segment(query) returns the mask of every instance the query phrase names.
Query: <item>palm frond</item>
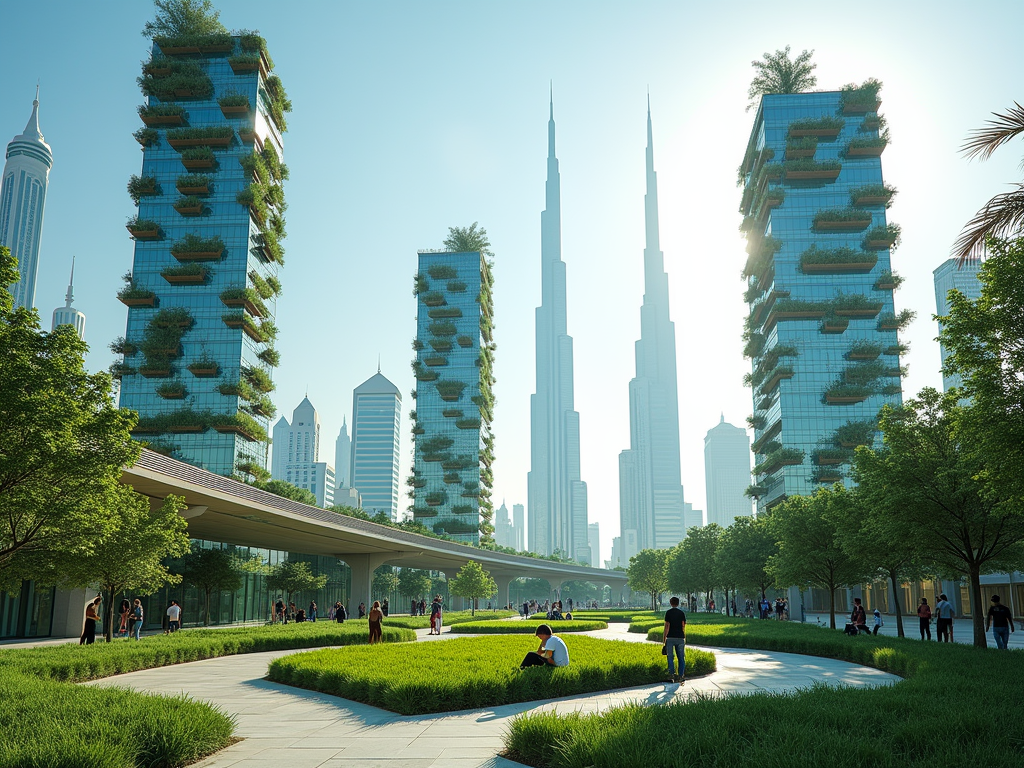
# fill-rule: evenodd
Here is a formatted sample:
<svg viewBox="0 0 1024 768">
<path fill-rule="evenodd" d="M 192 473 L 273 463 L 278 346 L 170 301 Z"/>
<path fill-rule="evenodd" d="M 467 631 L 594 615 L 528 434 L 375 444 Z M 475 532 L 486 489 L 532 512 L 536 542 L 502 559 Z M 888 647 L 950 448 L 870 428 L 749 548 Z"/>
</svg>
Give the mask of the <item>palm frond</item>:
<svg viewBox="0 0 1024 768">
<path fill-rule="evenodd" d="M 993 113 L 995 119 L 988 121 L 985 127 L 972 131 L 960 150 L 970 159 L 978 158 L 982 160 L 988 159 L 997 148 L 1024 132 L 1024 108 L 1016 101 L 1015 106 L 1010 108 L 1006 114 Z"/>
<path fill-rule="evenodd" d="M 981 258 L 984 254 L 985 244 L 988 237 L 997 237 L 1018 236 L 1024 229 L 1024 184 L 1019 184 L 1015 190 L 997 195 L 990 200 L 967 224 L 953 247 L 952 256 L 958 260 L 958 265 Z"/>
</svg>

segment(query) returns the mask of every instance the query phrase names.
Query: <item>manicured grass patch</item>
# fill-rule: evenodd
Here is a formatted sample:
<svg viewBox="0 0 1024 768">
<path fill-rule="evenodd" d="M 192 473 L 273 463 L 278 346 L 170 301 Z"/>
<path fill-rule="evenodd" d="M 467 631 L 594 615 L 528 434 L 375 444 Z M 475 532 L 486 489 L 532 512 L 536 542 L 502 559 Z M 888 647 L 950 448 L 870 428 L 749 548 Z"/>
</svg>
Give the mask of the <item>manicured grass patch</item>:
<svg viewBox="0 0 1024 768">
<path fill-rule="evenodd" d="M 482 611 L 478 610 L 474 616 L 470 611 L 445 612 L 442 616 L 442 622 L 444 626 L 452 625 L 472 621 L 479 621 L 514 616 L 518 615 L 513 611 Z M 411 629 L 424 629 L 430 626 L 429 616 L 392 615 L 383 619 L 383 626 L 401 627 Z M 355 623 L 367 628 L 367 619 L 352 619 L 345 622 L 346 627 L 349 623 Z"/>
<path fill-rule="evenodd" d="M 646 634 L 656 629 L 660 632 L 664 627 L 664 618 L 665 610 L 658 613 L 635 617 L 630 624 L 628 632 Z M 699 612 L 687 612 L 686 613 L 688 627 L 692 625 L 714 623 L 739 623 L 751 620 L 745 619 L 728 617 L 718 614 Z M 662 639 L 659 633 L 657 640 Z"/>
<path fill-rule="evenodd" d="M 567 632 L 581 632 L 606 629 L 608 624 L 604 621 L 588 620 L 533 620 L 513 620 L 504 621 L 481 621 L 462 623 L 451 627 L 451 633 L 462 634 L 535 634 L 537 627 L 543 624 L 549 625 L 556 634 Z"/>
<path fill-rule="evenodd" d="M 630 610 L 606 610 L 584 611 L 572 611 L 574 619 L 595 620 L 604 621 L 610 623 L 628 623 L 642 619 L 649 618 L 655 618 L 664 613 L 658 614 L 649 610 L 635 609 Z"/>
<path fill-rule="evenodd" d="M 329 693 L 408 715 L 501 705 L 653 683 L 664 679 L 666 667 L 658 646 L 577 636 L 564 637 L 571 659 L 569 667 L 517 669 L 526 652 L 536 650 L 538 642 L 534 637 L 503 636 L 459 639 L 405 646 L 380 646 L 316 651 L 283 657 L 271 663 L 268 676 L 275 681 Z M 699 651 L 687 651 L 687 674 L 700 676 L 714 670 L 714 654 Z"/>
<path fill-rule="evenodd" d="M 879 668 L 908 678 L 895 685 L 871 689 L 845 689 L 820 685 L 792 694 L 758 694 L 716 699 L 699 697 L 687 703 L 658 706 L 625 706 L 600 715 L 525 714 L 514 721 L 506 738 L 509 758 L 544 768 L 612 767 L 637 764 L 649 768 L 707 765 L 724 766 L 857 766 L 1012 765 L 1018 763 L 1024 736 L 1024 719 L 1011 703 L 1019 698 L 1017 683 L 1024 674 L 1024 653 L 977 649 L 962 645 L 930 643 L 887 637 L 848 637 L 835 630 L 779 622 L 718 618 L 714 624 L 701 621 L 687 624 L 688 641 L 696 644 L 784 651 L 841 659 Z"/>
<path fill-rule="evenodd" d="M 368 642 L 366 629 L 324 622 L 217 630 L 186 630 L 172 635 L 147 637 L 140 642 L 126 640 L 83 646 L 69 644 L 0 651 L 0 766 L 34 768 L 119 768 L 184 766 L 229 745 L 234 727 L 232 719 L 215 707 L 183 697 L 154 696 L 113 688 L 97 688 L 72 684 L 133 671 L 232 654 Z M 391 642 L 416 639 L 409 629 L 385 628 L 384 639 Z"/>
</svg>

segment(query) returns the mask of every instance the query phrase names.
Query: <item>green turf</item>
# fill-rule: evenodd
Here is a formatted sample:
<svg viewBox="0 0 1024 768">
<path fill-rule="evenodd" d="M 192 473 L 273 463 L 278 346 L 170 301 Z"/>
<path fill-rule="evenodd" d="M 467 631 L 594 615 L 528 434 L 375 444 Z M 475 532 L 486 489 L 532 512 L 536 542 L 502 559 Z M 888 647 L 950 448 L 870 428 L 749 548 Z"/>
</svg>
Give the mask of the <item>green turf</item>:
<svg viewBox="0 0 1024 768">
<path fill-rule="evenodd" d="M 232 718 L 211 705 L 181 697 L 155 696 L 113 688 L 102 688 L 72 684 L 127 672 L 232 654 L 368 642 L 366 628 L 319 622 L 280 626 L 211 630 L 186 630 L 174 634 L 145 637 L 140 642 L 125 640 L 84 646 L 65 644 L 26 649 L 0 650 L 0 766 L 10 768 L 172 768 L 186 765 L 229 745 L 234 728 Z M 384 628 L 384 640 L 391 642 L 415 639 L 415 633 L 408 629 Z"/>
<path fill-rule="evenodd" d="M 818 684 L 797 693 L 744 695 L 720 699 L 699 696 L 687 703 L 650 707 L 629 705 L 600 715 L 525 714 L 513 721 L 505 741 L 509 758 L 544 768 L 617 768 L 628 765 L 658 768 L 693 766 L 780 768 L 856 767 L 899 768 L 906 766 L 1019 766 L 1024 742 L 1024 719 L 1021 715 L 1019 681 L 1024 678 L 1024 651 L 1007 652 L 886 637 L 849 637 L 835 630 L 794 624 L 718 617 L 716 621 L 695 620 L 687 625 L 687 639 L 692 644 L 792 652 L 841 659 L 882 669 L 907 678 L 895 685 L 869 689 L 846 689 Z"/>
<path fill-rule="evenodd" d="M 580 632 L 607 629 L 606 621 L 588 620 L 539 620 L 535 619 L 523 620 L 512 619 L 505 621 L 480 621 L 458 624 L 451 627 L 451 633 L 463 634 L 535 634 L 537 627 L 543 624 L 550 626 L 556 635 L 565 632 Z"/>
<path fill-rule="evenodd" d="M 658 646 L 641 643 L 606 640 L 582 636 L 565 636 L 571 659 L 569 667 L 517 669 L 524 655 L 539 646 L 536 637 L 496 636 L 456 639 L 411 645 L 319 650 L 282 657 L 270 663 L 269 676 L 272 680 L 337 695 L 408 715 L 486 707 L 647 684 L 665 679 L 665 661 Z M 714 654 L 691 650 L 687 651 L 687 675 L 704 675 L 714 670 Z"/>
<path fill-rule="evenodd" d="M 500 619 L 506 617 L 513 617 L 519 615 L 514 611 L 491 611 L 477 610 L 475 615 L 468 610 L 447 612 L 442 615 L 442 624 L 446 626 L 472 621 Z M 413 629 L 421 629 L 430 628 L 429 616 L 392 615 L 383 619 L 383 626 L 389 626 Z M 360 624 L 366 628 L 368 619 L 349 619 L 345 624 Z"/>
<path fill-rule="evenodd" d="M 572 611 L 574 619 L 597 620 L 604 621 L 610 623 L 627 623 L 641 619 L 649 618 L 653 618 L 657 615 L 661 615 L 648 610 L 636 609 L 621 609 L 617 610 L 594 610 Z"/>
</svg>

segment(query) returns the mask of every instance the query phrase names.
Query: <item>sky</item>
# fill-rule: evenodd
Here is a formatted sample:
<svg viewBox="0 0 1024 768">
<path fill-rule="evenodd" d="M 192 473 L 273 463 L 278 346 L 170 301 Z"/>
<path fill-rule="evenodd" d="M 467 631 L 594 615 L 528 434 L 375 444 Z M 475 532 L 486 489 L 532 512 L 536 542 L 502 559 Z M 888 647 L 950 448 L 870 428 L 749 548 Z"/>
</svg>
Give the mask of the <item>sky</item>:
<svg viewBox="0 0 1024 768">
<path fill-rule="evenodd" d="M 651 95 L 662 239 L 677 337 L 683 482 L 687 501 L 705 509 L 703 438 L 721 417 L 741 427 L 752 408 L 742 353 L 744 243 L 740 236 L 735 169 L 742 158 L 754 113 L 746 111 L 751 60 L 780 47 L 814 50 L 819 90 L 878 77 L 892 141 L 882 158 L 885 181 L 900 189 L 888 219 L 903 226 L 903 243 L 891 260 L 906 282 L 896 296 L 897 307 L 918 312 L 902 339 L 911 345 L 904 396 L 940 383 L 932 270 L 946 259 L 960 228 L 990 197 L 1021 177 L 1019 141 L 985 163 L 967 162 L 957 150 L 970 130 L 1023 98 L 1019 30 L 1024 28 L 1024 3 L 896 1 L 885 6 L 666 2 L 275 2 L 218 0 L 222 21 L 230 29 L 259 29 L 294 105 L 285 137 L 289 237 L 277 321 L 283 362 L 275 374 L 278 411 L 288 417 L 307 391 L 322 423 L 321 458 L 333 462 L 334 441 L 345 415 L 351 418 L 352 389 L 375 373 L 377 367 L 403 390 L 402 477 L 411 463 L 408 413 L 416 303 L 411 292 L 417 249 L 439 247 L 449 228 L 479 222 L 489 233 L 495 255 L 496 432 L 495 502 L 525 503 L 529 453 L 529 397 L 535 391 L 534 311 L 540 300 L 540 212 L 543 207 L 549 87 L 553 87 L 562 193 L 562 251 L 568 274 L 569 333 L 575 338 L 576 406 L 581 418 L 582 477 L 588 483 L 590 522 L 600 522 L 602 560 L 618 532 L 618 453 L 629 444 L 628 393 L 642 294 L 644 163 L 647 93 Z M 126 309 L 114 297 L 134 252 L 123 223 L 135 212 L 124 185 L 141 167 L 135 107 L 143 101 L 135 81 L 149 45 L 139 32 L 153 10 L 146 0 L 40 1 L 0 4 L 0 140 L 4 145 L 26 125 L 37 80 L 41 83 L 40 126 L 54 154 L 45 215 L 37 299 L 46 330 L 53 307 L 62 306 L 72 255 L 77 257 L 75 304 L 87 314 L 88 368 L 105 369 L 114 358 L 106 345 L 125 331 Z"/>
</svg>

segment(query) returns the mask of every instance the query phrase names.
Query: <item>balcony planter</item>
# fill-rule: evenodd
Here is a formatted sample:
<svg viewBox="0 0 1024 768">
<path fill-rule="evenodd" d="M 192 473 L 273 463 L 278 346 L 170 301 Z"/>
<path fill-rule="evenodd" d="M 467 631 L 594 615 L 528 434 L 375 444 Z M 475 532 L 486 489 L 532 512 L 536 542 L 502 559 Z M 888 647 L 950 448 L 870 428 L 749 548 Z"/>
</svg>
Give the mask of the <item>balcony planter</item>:
<svg viewBox="0 0 1024 768">
<path fill-rule="evenodd" d="M 882 144 L 877 146 L 872 146 L 852 147 L 848 148 L 846 153 L 847 157 L 880 157 L 884 150 L 886 145 Z"/>
<path fill-rule="evenodd" d="M 213 429 L 222 434 L 235 434 L 240 436 L 250 442 L 257 442 L 258 438 L 241 425 L 233 424 L 220 424 L 218 425 L 213 425 Z"/>
<path fill-rule="evenodd" d="M 849 325 L 849 318 L 833 317 L 823 320 L 820 329 L 823 334 L 843 334 Z"/>
<path fill-rule="evenodd" d="M 256 342 L 264 342 L 263 337 L 258 328 L 250 322 L 247 322 L 244 314 L 240 312 L 235 315 L 226 315 L 222 316 L 222 320 L 227 327 L 234 329 L 242 329 L 246 335 Z"/>
<path fill-rule="evenodd" d="M 185 125 L 183 114 L 174 114 L 172 115 L 140 115 L 141 119 L 145 125 L 150 127 L 159 126 L 181 126 Z"/>
<path fill-rule="evenodd" d="M 174 203 L 174 208 L 181 216 L 198 216 L 202 214 L 204 206 L 201 200 L 197 200 L 186 198 Z"/>
<path fill-rule="evenodd" d="M 189 251 L 177 252 L 172 249 L 171 254 L 175 258 L 180 262 L 207 261 L 212 261 L 220 259 L 224 249 L 213 251 Z"/>
<path fill-rule="evenodd" d="M 832 405 L 855 404 L 865 401 L 870 396 L 866 394 L 860 395 L 838 395 L 826 394 L 825 398 L 827 403 Z"/>
<path fill-rule="evenodd" d="M 199 269 L 198 271 L 183 273 L 170 272 L 166 270 L 160 274 L 169 284 L 185 284 L 192 285 L 205 283 L 209 270 L 204 269 Z"/>
<path fill-rule="evenodd" d="M 877 112 L 882 102 L 876 99 L 875 101 L 861 101 L 844 103 L 842 111 L 844 115 L 866 114 L 873 112 Z"/>
<path fill-rule="evenodd" d="M 205 158 L 187 159 L 182 156 L 182 163 L 185 168 L 190 170 L 207 169 L 212 168 L 215 161 L 213 157 Z"/>
<path fill-rule="evenodd" d="M 467 430 L 474 429 L 479 429 L 481 425 L 481 419 L 458 419 L 456 422 L 456 428 Z"/>
<path fill-rule="evenodd" d="M 875 317 L 881 312 L 882 304 L 880 303 L 874 307 L 852 308 L 837 308 L 833 311 L 838 317 L 853 318 L 871 318 Z"/>
<path fill-rule="evenodd" d="M 782 380 L 793 378 L 794 372 L 792 368 L 787 367 L 778 370 L 772 375 L 768 382 L 761 386 L 761 393 L 767 393 L 771 392 L 779 385 Z"/>
<path fill-rule="evenodd" d="M 215 158 L 212 150 L 208 147 L 198 147 L 196 148 L 187 149 L 181 153 L 181 160 L 184 167 L 191 170 L 196 169 L 205 169 L 212 168 L 215 163 Z"/>
<path fill-rule="evenodd" d="M 121 302 L 126 306 L 131 307 L 143 307 L 141 306 L 155 307 L 156 298 L 154 294 L 146 297 L 118 297 Z"/>
<path fill-rule="evenodd" d="M 459 336 L 457 340 L 458 345 L 464 348 L 468 348 L 473 346 L 474 342 L 472 338 L 468 336 Z"/>
<path fill-rule="evenodd" d="M 139 374 L 148 378 L 161 378 L 171 376 L 171 369 L 169 364 L 164 365 L 140 366 L 138 370 Z"/>
<path fill-rule="evenodd" d="M 225 136 L 221 137 L 194 138 L 180 139 L 167 138 L 168 145 L 175 149 L 180 149 L 200 147 L 218 147 L 223 148 L 229 146 L 232 140 L 231 136 Z"/>
<path fill-rule="evenodd" d="M 247 298 L 224 298 L 222 295 L 221 300 L 224 305 L 231 308 L 241 308 L 248 312 L 251 316 L 258 318 L 263 318 L 263 310 Z"/>
<path fill-rule="evenodd" d="M 138 240 L 153 240 L 158 238 L 160 233 L 159 227 L 153 222 L 136 221 L 138 222 L 129 222 L 126 227 L 132 237 Z"/>
<path fill-rule="evenodd" d="M 200 433 L 205 431 L 203 426 L 199 424 L 193 424 L 191 425 L 173 425 L 166 428 L 166 431 L 172 433 Z"/>
<path fill-rule="evenodd" d="M 176 400 L 184 399 L 187 393 L 183 384 L 170 384 L 170 383 L 157 388 L 156 394 L 163 399 Z"/>
<path fill-rule="evenodd" d="M 211 193 L 210 178 L 198 175 L 188 175 L 196 178 L 183 177 L 178 179 L 175 186 L 178 192 L 186 196 L 207 195 Z"/>
<path fill-rule="evenodd" d="M 807 264 L 802 264 L 801 268 L 804 273 L 823 273 L 866 272 L 870 271 L 878 261 L 874 262 L 833 263 Z"/>
<path fill-rule="evenodd" d="M 815 222 L 813 228 L 819 232 L 837 232 L 858 231 L 866 229 L 871 223 L 871 216 L 864 219 L 842 220 L 824 220 Z"/>
<path fill-rule="evenodd" d="M 799 171 L 786 171 L 785 178 L 788 180 L 833 180 L 837 179 L 840 172 L 839 169 L 830 170 L 822 169 L 821 170 Z"/>
<path fill-rule="evenodd" d="M 260 59 L 240 56 L 229 57 L 229 64 L 234 74 L 245 74 L 261 70 L 261 64 Z"/>
<path fill-rule="evenodd" d="M 197 361 L 186 367 L 191 372 L 193 376 L 200 378 L 208 378 L 218 376 L 220 372 L 220 368 L 218 364 L 214 362 L 201 361 Z"/>
<path fill-rule="evenodd" d="M 815 120 L 804 120 L 794 121 L 787 130 L 787 138 L 815 137 L 820 139 L 833 140 L 837 138 L 845 123 L 842 119 L 831 117 L 825 117 Z"/>
<path fill-rule="evenodd" d="M 785 154 L 785 159 L 788 160 L 806 158 L 812 158 L 816 152 L 816 148 L 791 148 L 787 147 Z"/>
<path fill-rule="evenodd" d="M 872 390 L 864 386 L 846 385 L 844 386 L 834 386 L 825 392 L 824 399 L 827 404 L 841 405 L 854 404 L 865 401 L 872 394 Z"/>
<path fill-rule="evenodd" d="M 865 236 L 864 243 L 864 247 L 868 249 L 880 250 L 894 248 L 900 243 L 901 231 L 898 225 L 892 224 L 885 226 L 880 226 L 872 228 Z"/>
<path fill-rule="evenodd" d="M 224 43 L 219 43 L 207 45 L 199 45 L 199 51 L 204 54 L 223 53 L 230 52 L 233 50 L 234 46 L 233 42 L 222 42 Z"/>
<path fill-rule="evenodd" d="M 246 128 L 238 128 L 238 135 L 241 142 L 249 144 L 254 144 L 258 147 L 262 145 L 254 129 L 250 127 Z"/>
</svg>

